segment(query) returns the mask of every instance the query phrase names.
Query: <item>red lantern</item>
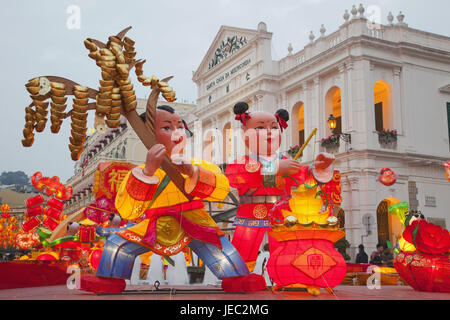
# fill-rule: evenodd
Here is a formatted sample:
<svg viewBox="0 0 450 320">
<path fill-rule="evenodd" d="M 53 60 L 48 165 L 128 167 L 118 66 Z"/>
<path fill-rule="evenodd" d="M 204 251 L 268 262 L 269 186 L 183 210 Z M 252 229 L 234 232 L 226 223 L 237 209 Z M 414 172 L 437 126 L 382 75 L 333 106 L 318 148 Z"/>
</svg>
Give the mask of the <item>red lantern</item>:
<svg viewBox="0 0 450 320">
<path fill-rule="evenodd" d="M 394 266 L 399 274 L 410 286 L 419 291 L 438 292 L 450 292 L 450 256 L 447 254 L 425 254 L 417 251 L 415 252 L 403 252 L 396 256 L 394 260 Z"/>
<path fill-rule="evenodd" d="M 43 213 L 43 207 L 40 205 L 36 206 L 30 208 L 27 208 L 26 215 L 27 213 L 27 217 L 32 217 L 40 215 Z"/>
<path fill-rule="evenodd" d="M 53 208 L 59 211 L 62 211 L 64 208 L 64 202 L 58 200 L 54 198 L 52 198 L 48 200 L 47 203 L 48 206 Z"/>
<path fill-rule="evenodd" d="M 378 176 L 378 181 L 384 185 L 387 186 L 391 186 L 396 183 L 397 178 L 398 178 L 394 171 L 389 168 L 382 168 Z"/>
<path fill-rule="evenodd" d="M 29 220 L 23 224 L 22 228 L 25 232 L 29 232 L 35 229 L 40 225 L 41 221 L 35 216 L 36 217 L 33 217 Z"/>
<path fill-rule="evenodd" d="M 95 238 L 95 226 L 88 226 L 80 225 L 80 227 L 78 233 L 79 238 L 81 242 L 90 242 L 94 240 Z"/>
<path fill-rule="evenodd" d="M 286 286 L 294 284 L 301 284 L 310 287 L 316 287 L 331 288 L 340 284 L 344 278 L 346 273 L 346 263 L 343 257 L 334 247 L 334 242 L 344 236 L 343 232 L 335 230 L 311 230 L 290 231 L 282 232 L 271 232 L 271 235 L 279 241 L 280 245 L 270 256 L 267 266 L 267 270 L 270 277 L 278 286 Z"/>
<path fill-rule="evenodd" d="M 27 208 L 30 208 L 41 204 L 45 201 L 43 196 L 40 194 L 38 195 L 33 197 L 26 200 L 26 204 Z"/>
<path fill-rule="evenodd" d="M 59 224 L 59 223 L 52 218 L 51 217 L 47 217 L 43 222 L 43 225 L 47 226 L 52 232 Z"/>
<path fill-rule="evenodd" d="M 62 212 L 51 207 L 48 207 L 45 212 L 45 215 L 48 217 L 50 217 L 56 220 L 59 220 L 62 214 Z"/>
</svg>

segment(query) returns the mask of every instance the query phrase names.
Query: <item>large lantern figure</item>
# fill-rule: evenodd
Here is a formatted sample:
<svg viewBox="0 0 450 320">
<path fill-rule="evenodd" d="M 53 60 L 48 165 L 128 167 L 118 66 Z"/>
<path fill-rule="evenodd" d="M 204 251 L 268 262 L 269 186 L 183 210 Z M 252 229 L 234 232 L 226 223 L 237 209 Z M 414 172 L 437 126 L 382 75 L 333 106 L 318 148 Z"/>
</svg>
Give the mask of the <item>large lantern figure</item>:
<svg viewBox="0 0 450 320">
<path fill-rule="evenodd" d="M 334 243 L 346 235 L 339 229 L 337 217 L 331 216 L 327 206 L 323 206 L 323 200 L 318 197 L 317 186 L 301 185 L 297 191 L 292 191 L 293 197 L 289 201 L 290 210 L 281 210 L 284 217 L 284 225 L 273 225 L 270 235 L 278 241 L 279 245 L 270 256 L 267 267 L 270 278 L 279 286 L 287 286 L 299 284 L 306 286 L 309 293 L 315 295 L 320 294 L 320 288 L 325 288 L 329 290 L 341 283 L 346 273 L 346 263 L 343 257 L 334 247 Z"/>
</svg>

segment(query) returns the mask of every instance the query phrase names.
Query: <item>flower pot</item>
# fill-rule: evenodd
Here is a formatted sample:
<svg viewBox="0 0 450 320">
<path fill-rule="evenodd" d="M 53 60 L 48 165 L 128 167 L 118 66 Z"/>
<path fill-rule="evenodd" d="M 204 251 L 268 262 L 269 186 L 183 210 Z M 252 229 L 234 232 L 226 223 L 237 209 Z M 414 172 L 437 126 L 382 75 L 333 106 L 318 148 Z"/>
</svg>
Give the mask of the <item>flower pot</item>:
<svg viewBox="0 0 450 320">
<path fill-rule="evenodd" d="M 405 282 L 416 290 L 420 291 L 435 292 L 450 292 L 450 254 L 425 254 L 418 251 L 413 252 L 403 252 L 397 255 L 394 260 L 394 267 Z"/>
<path fill-rule="evenodd" d="M 339 150 L 340 144 L 334 144 L 336 145 L 332 145 L 324 146 L 324 148 L 328 154 L 329 153 L 334 154 L 339 152 Z"/>
</svg>

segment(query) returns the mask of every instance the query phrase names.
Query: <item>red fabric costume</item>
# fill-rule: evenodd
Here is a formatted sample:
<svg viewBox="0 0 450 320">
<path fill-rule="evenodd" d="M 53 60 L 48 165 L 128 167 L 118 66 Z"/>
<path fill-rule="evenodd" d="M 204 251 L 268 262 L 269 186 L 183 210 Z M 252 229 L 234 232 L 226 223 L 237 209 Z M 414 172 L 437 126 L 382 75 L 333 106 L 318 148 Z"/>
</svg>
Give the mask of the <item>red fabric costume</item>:
<svg viewBox="0 0 450 320">
<path fill-rule="evenodd" d="M 275 175 L 272 186 L 265 184 L 264 178 L 262 172 L 264 162 L 271 162 L 261 159 L 258 161 L 248 156 L 245 156 L 227 165 L 225 173 L 230 182 L 230 186 L 237 189 L 240 198 L 240 202 L 234 223 L 236 227 L 233 237 L 232 243 L 247 264 L 250 270 L 253 270 L 261 243 L 266 232 L 270 231 L 268 215 L 274 204 L 278 200 L 283 196 L 289 196 L 291 188 L 304 183 L 312 174 L 307 166 L 301 166 L 299 172 L 289 177 L 283 177 L 278 174 Z M 269 246 L 271 251 L 277 247 L 277 241 L 269 236 Z M 284 157 L 281 159 L 288 159 Z"/>
</svg>

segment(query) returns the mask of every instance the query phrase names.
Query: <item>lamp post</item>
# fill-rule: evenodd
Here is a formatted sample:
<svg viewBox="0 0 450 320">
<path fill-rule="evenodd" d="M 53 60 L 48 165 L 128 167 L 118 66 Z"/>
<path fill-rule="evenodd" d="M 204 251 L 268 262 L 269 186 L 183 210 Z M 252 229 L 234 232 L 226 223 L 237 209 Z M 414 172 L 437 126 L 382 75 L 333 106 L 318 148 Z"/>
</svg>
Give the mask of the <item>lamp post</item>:
<svg viewBox="0 0 450 320">
<path fill-rule="evenodd" d="M 344 142 L 351 143 L 351 134 L 345 133 L 337 133 L 336 130 L 336 124 L 337 124 L 336 120 L 338 120 L 332 115 L 334 114 L 330 114 L 330 115 L 327 122 L 328 122 L 329 127 L 331 130 L 333 134 L 335 134 L 339 135 L 339 139 L 340 137 Z"/>
</svg>

